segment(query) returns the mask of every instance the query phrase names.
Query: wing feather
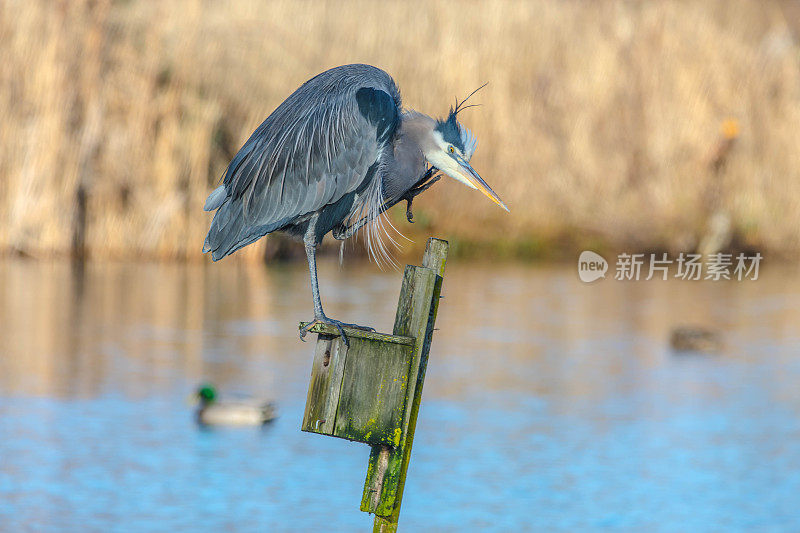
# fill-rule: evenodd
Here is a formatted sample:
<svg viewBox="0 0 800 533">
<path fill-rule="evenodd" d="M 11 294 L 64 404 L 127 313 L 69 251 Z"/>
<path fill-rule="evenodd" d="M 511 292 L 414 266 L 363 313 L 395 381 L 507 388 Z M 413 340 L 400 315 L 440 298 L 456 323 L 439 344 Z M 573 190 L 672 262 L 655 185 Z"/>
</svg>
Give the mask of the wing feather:
<svg viewBox="0 0 800 533">
<path fill-rule="evenodd" d="M 225 199 L 219 203 L 220 192 L 211 205 L 219 205 L 207 237 L 204 250 L 213 252 L 212 257 L 216 260 L 253 241 L 255 232 L 262 235 L 289 225 L 357 190 L 361 186 L 369 168 L 381 157 L 382 148 L 390 139 L 396 129 L 401 104 L 398 90 L 390 76 L 381 70 L 367 65 L 349 65 L 329 70 L 309 80 L 290 96 L 259 126 L 232 160 L 223 177 Z"/>
</svg>

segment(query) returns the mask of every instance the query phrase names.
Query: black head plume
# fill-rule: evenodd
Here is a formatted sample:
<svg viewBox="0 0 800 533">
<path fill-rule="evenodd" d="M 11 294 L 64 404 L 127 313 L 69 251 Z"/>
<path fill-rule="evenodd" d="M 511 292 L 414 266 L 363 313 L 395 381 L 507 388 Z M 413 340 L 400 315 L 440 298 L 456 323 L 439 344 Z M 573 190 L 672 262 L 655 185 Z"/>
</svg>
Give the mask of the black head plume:
<svg viewBox="0 0 800 533">
<path fill-rule="evenodd" d="M 488 84 L 487 82 L 475 90 L 459 103 L 457 99 L 455 107 L 451 107 L 447 119 L 437 121 L 436 130 L 440 132 L 445 141 L 456 147 L 462 152 L 464 152 L 464 141 L 461 134 L 461 130 L 457 121 L 457 115 L 465 109 L 479 105 L 479 104 L 464 105 L 470 97 Z"/>
<path fill-rule="evenodd" d="M 481 104 L 473 104 L 466 106 L 463 105 L 476 93 L 486 86 L 489 82 L 486 82 L 471 93 L 463 100 L 459 103 L 456 99 L 456 105 L 454 109 L 451 108 L 451 115 L 457 115 L 461 111 L 470 107 L 475 107 Z"/>
</svg>

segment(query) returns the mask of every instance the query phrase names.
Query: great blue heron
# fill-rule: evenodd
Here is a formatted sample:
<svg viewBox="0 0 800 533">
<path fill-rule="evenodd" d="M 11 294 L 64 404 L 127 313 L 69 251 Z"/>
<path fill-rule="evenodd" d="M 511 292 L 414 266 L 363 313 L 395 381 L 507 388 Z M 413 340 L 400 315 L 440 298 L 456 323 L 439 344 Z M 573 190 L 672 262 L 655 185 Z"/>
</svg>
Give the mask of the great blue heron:
<svg viewBox="0 0 800 533">
<path fill-rule="evenodd" d="M 274 231 L 281 231 L 302 239 L 307 254 L 314 305 L 314 319 L 301 333 L 302 338 L 315 322 L 335 325 L 345 340 L 342 325 L 360 327 L 328 318 L 323 311 L 319 293 L 316 266 L 316 248 L 328 232 L 341 241 L 350 237 L 366 224 L 366 245 L 374 258 L 386 257 L 387 252 L 382 239 L 388 235 L 380 217 L 385 210 L 403 200 L 407 201 L 407 218 L 412 220 L 412 199 L 439 179 L 435 172 L 440 171 L 472 188 L 478 189 L 507 211 L 507 207 L 469 164 L 477 143 L 472 133 L 457 122 L 457 115 L 465 106 L 463 101 L 451 109 L 446 119 L 438 120 L 414 111 L 403 111 L 397 85 L 386 72 L 370 65 L 356 64 L 332 68 L 307 81 L 274 110 L 254 132 L 232 160 L 224 175 L 223 184 L 211 193 L 204 205 L 206 211 L 217 210 L 202 249 L 216 261 Z"/>
</svg>

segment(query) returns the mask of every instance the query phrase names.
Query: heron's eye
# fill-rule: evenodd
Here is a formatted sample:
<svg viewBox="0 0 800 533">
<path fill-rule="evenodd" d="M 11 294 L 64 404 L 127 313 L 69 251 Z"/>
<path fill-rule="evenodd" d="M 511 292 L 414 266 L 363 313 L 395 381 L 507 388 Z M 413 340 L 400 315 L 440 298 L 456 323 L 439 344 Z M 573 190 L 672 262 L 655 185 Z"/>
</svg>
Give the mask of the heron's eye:
<svg viewBox="0 0 800 533">
<path fill-rule="evenodd" d="M 449 149 L 449 153 L 453 154 L 454 152 L 455 154 L 455 150 L 453 146 L 451 145 L 450 144 L 448 151 Z"/>
</svg>

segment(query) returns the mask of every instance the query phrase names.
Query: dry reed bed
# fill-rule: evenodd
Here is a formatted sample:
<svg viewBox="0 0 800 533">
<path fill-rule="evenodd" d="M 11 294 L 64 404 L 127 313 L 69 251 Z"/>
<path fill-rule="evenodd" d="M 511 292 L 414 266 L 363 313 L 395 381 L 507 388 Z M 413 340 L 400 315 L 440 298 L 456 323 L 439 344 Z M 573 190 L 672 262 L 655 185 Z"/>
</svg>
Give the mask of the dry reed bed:
<svg viewBox="0 0 800 533">
<path fill-rule="evenodd" d="M 439 184 L 416 202 L 418 225 L 408 227 L 397 207 L 398 226 L 412 236 L 434 233 L 456 240 L 534 255 L 592 245 L 610 249 L 688 249 L 695 246 L 713 208 L 730 213 L 738 245 L 793 257 L 800 251 L 800 61 L 796 20 L 783 3 L 736 0 L 641 2 L 520 1 L 375 3 L 365 0 L 306 2 L 260 0 L 227 3 L 193 0 L 116 2 L 7 0 L 0 5 L 0 249 L 38 256 L 84 251 L 93 257 L 139 257 L 198 258 L 210 217 L 199 208 L 231 156 L 262 119 L 302 81 L 330 66 L 354 62 L 373 63 L 391 72 L 402 88 L 406 105 L 431 114 L 444 114 L 452 101 L 486 81 L 491 83 L 475 98 L 484 106 L 464 112 L 463 120 L 481 140 L 473 164 L 511 206 L 511 216 L 452 181 Z M 713 163 L 722 141 L 721 126 L 729 118 L 738 122 L 738 135 L 720 164 Z M 241 255 L 255 259 L 263 254 L 263 242 Z"/>
</svg>

